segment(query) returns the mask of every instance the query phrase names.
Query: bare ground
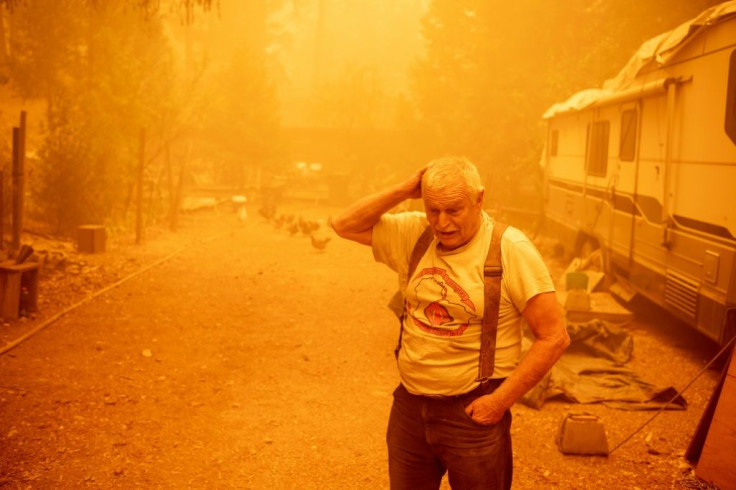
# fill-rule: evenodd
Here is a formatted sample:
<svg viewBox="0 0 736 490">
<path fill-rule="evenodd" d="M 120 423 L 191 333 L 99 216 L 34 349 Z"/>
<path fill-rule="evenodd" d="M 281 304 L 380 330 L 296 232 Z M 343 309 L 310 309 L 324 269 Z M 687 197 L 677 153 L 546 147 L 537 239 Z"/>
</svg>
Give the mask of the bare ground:
<svg viewBox="0 0 736 490">
<path fill-rule="evenodd" d="M 106 254 L 80 256 L 66 244 L 65 263 L 48 263 L 41 283 L 41 309 L 36 318 L 0 326 L 0 348 L 90 294 L 164 258 L 168 259 L 73 309 L 29 339 L 0 356 L 0 486 L 15 488 L 387 488 L 384 431 L 397 377 L 392 352 L 396 338 L 396 322 L 386 305 L 397 283 L 391 271 L 373 261 L 368 248 L 333 238 L 324 252 L 313 249 L 307 236 L 290 234 L 253 215 L 243 224 L 229 211 L 188 216 L 178 234 L 150 231 L 144 246 L 134 246 L 128 237 L 110 240 Z M 603 420 L 611 447 L 616 445 L 651 417 L 652 413 L 619 411 L 600 405 L 575 406 L 561 401 L 548 401 L 540 411 L 518 404 L 514 408 L 515 489 L 558 488 L 699 488 L 683 456 L 719 374 L 710 369 L 684 394 L 690 405 L 686 411 L 666 411 L 609 457 L 564 456 L 553 442 L 562 416 L 570 410 L 587 410 Z M 627 327 L 634 337 L 636 355 L 630 365 L 651 383 L 682 388 L 716 352 L 715 346 L 658 312 L 643 312 Z M 294 203 L 287 210 L 323 221 L 334 208 Z M 552 273 L 559 274 L 566 265 L 549 257 Z M 36 237 L 36 247 L 64 248 Z M 545 242 L 539 244 L 544 255 L 552 251 Z"/>
</svg>

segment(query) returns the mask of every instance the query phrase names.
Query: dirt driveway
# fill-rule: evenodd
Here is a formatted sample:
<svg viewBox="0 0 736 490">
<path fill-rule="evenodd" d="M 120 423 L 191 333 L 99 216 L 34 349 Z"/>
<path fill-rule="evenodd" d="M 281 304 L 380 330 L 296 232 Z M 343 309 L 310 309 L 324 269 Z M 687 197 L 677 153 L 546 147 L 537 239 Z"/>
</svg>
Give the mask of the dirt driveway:
<svg viewBox="0 0 736 490">
<path fill-rule="evenodd" d="M 323 252 L 315 249 L 301 232 L 294 235 L 253 216 L 242 224 L 229 211 L 187 218 L 179 235 L 164 233 L 141 248 L 112 241 L 108 253 L 86 259 L 109 282 L 178 250 L 171 258 L 75 309 L 0 358 L 0 485 L 9 488 L 316 488 L 387 489 L 384 431 L 397 377 L 392 351 L 396 338 L 396 322 L 385 306 L 397 283 L 392 271 L 373 262 L 370 249 L 334 238 Z M 601 417 L 613 446 L 652 415 L 648 412 L 621 412 L 598 405 L 579 407 L 552 400 L 539 411 L 518 404 L 514 409 L 515 488 L 692 488 L 691 470 L 682 457 L 718 375 L 710 371 L 685 394 L 690 406 L 685 412 L 666 412 L 609 458 L 563 456 L 553 441 L 563 413 L 581 407 Z M 679 387 L 696 374 L 713 353 L 713 346 L 690 334 L 671 334 L 674 327 L 656 315 L 628 326 L 635 338 L 635 358 L 631 365 L 651 382 Z M 4 327 L 1 340 L 7 342 L 62 307 L 45 301 L 37 320 Z M 288 210 L 323 221 L 334 209 L 296 204 Z M 46 288 L 63 283 L 51 277 L 41 285 Z M 110 269 L 124 261 L 126 268 Z"/>
</svg>

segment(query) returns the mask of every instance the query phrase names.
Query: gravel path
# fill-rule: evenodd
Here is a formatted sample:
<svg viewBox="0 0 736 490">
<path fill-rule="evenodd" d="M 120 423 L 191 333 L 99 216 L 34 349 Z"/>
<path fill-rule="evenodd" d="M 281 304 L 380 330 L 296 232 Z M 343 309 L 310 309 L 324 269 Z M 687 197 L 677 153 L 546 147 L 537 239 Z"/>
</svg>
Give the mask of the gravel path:
<svg viewBox="0 0 736 490">
<path fill-rule="evenodd" d="M 162 233 L 143 247 L 112 240 L 108 253 L 84 258 L 98 272 L 87 288 L 78 285 L 96 272 L 75 276 L 75 280 L 48 273 L 42 282 L 42 311 L 36 320 L 4 326 L 0 338 L 6 343 L 71 302 L 177 250 L 177 255 L 72 311 L 0 358 L 0 485 L 9 488 L 387 488 L 384 434 L 393 389 L 397 382 L 393 353 L 397 324 L 386 306 L 397 281 L 389 269 L 373 262 L 369 249 L 333 237 L 324 251 L 317 251 L 301 232 L 294 235 L 253 216 L 243 224 L 230 212 L 208 213 L 184 220 L 184 230 L 178 234 Z M 681 412 L 665 412 L 609 458 L 563 456 L 553 442 L 563 413 L 584 409 L 602 418 L 612 447 L 652 415 L 650 412 L 623 412 L 599 405 L 573 406 L 562 401 L 550 401 L 539 411 L 520 405 L 514 407 L 515 488 L 694 488 L 690 467 L 681 459 L 719 374 L 710 370 L 685 394 L 690 408 Z M 628 328 L 635 338 L 635 357 L 631 364 L 647 381 L 681 388 L 715 353 L 714 346 L 657 313 L 642 313 Z M 318 221 L 336 210 L 317 206 L 292 207 L 291 210 Z M 565 265 L 550 259 L 550 265 L 557 274 Z M 63 297 L 57 290 L 62 283 L 68 290 Z M 212 235 L 221 237 L 207 242 L 197 241 Z"/>
</svg>

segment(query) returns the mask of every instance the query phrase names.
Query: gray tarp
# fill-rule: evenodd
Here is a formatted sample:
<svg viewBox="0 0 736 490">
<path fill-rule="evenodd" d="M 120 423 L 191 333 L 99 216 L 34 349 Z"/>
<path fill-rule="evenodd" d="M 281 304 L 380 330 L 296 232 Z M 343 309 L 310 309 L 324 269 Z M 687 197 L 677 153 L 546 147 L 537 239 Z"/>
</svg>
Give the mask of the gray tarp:
<svg viewBox="0 0 736 490">
<path fill-rule="evenodd" d="M 540 408 L 546 399 L 557 396 L 575 403 L 603 403 L 612 408 L 627 410 L 647 410 L 658 409 L 667 403 L 677 392 L 674 388 L 656 386 L 644 380 L 634 371 L 624 366 L 630 359 L 633 349 L 633 341 L 630 335 L 620 327 L 598 320 L 594 320 L 586 323 L 567 324 L 572 343 L 547 376 L 522 399 L 524 403 L 535 408 Z M 683 397 L 679 397 L 667 408 L 684 410 L 687 404 Z M 525 346 L 530 345 L 531 341 L 525 338 Z"/>
</svg>

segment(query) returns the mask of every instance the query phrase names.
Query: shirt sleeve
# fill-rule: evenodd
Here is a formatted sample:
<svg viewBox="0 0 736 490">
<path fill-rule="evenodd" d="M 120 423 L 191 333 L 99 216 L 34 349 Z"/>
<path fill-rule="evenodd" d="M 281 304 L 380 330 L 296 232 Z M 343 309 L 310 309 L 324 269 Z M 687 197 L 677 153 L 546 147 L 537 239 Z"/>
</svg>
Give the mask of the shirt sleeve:
<svg viewBox="0 0 736 490">
<path fill-rule="evenodd" d="M 508 290 L 509 296 L 518 310 L 523 313 L 528 301 L 533 297 L 541 293 L 555 291 L 555 287 L 549 272 L 539 252 L 528 238 L 518 229 L 509 226 L 503 236 L 502 245 L 503 280 Z"/>
<path fill-rule="evenodd" d="M 423 230 L 428 226 L 425 215 L 420 212 L 404 212 L 395 214 L 384 214 L 372 230 L 372 248 L 374 257 L 377 262 L 383 263 L 399 274 L 401 279 L 408 274 L 408 264 L 412 250 Z"/>
</svg>

